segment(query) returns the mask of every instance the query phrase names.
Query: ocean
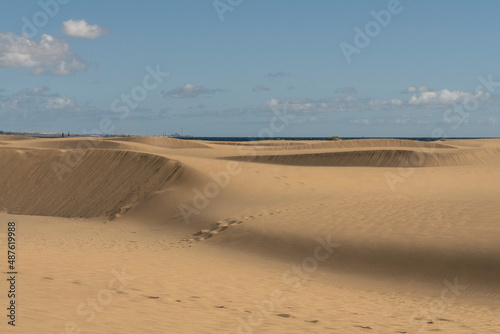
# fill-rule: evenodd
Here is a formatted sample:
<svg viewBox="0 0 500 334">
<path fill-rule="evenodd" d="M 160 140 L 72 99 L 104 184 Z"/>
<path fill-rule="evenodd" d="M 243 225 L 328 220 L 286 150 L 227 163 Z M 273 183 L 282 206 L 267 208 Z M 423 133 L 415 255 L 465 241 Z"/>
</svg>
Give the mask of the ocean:
<svg viewBox="0 0 500 334">
<path fill-rule="evenodd" d="M 328 139 L 330 137 L 185 137 L 177 136 L 173 138 L 188 140 L 200 140 L 211 141 L 234 142 L 256 141 L 271 140 L 278 140 L 297 141 L 316 140 L 320 141 Z M 340 137 L 344 140 L 369 139 L 395 139 L 414 140 L 428 142 L 439 140 L 444 138 L 432 137 Z M 443 139 L 483 139 L 485 138 L 473 137 L 449 137 Z"/>
</svg>

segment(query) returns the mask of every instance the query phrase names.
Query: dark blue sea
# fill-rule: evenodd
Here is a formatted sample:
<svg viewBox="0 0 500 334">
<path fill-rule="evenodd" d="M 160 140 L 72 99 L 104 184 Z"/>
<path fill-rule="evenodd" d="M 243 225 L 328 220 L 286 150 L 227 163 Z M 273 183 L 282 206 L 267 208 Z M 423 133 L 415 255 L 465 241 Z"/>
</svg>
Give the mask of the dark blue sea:
<svg viewBox="0 0 500 334">
<path fill-rule="evenodd" d="M 173 137 L 174 138 L 189 140 L 201 140 L 212 141 L 235 142 L 253 141 L 272 140 L 302 141 L 307 140 L 326 140 L 330 137 L 197 137 L 177 136 Z M 414 140 L 421 141 L 430 142 L 442 139 L 443 138 L 431 137 L 340 137 L 344 140 L 365 139 L 399 139 Z M 463 137 L 457 138 L 448 137 L 444 139 L 482 139 L 479 137 Z"/>
<path fill-rule="evenodd" d="M 330 137 L 208 137 L 186 136 L 181 136 L 171 135 L 170 138 L 189 140 L 221 141 L 224 142 L 237 142 L 254 141 L 273 140 L 299 141 L 312 140 L 326 140 Z M 344 140 L 365 139 L 403 139 L 430 142 L 442 139 L 437 137 L 340 137 Z M 60 134 L 25 133 L 21 132 L 6 132 L 0 131 L 0 134 L 11 135 L 30 136 L 40 138 L 61 138 Z M 491 138 L 493 137 L 447 137 L 443 139 L 480 139 Z M 74 134 L 73 137 L 87 137 L 86 135 Z M 120 135 L 105 135 L 101 137 L 117 137 Z M 91 137 L 98 137 L 100 136 L 94 135 Z"/>
</svg>

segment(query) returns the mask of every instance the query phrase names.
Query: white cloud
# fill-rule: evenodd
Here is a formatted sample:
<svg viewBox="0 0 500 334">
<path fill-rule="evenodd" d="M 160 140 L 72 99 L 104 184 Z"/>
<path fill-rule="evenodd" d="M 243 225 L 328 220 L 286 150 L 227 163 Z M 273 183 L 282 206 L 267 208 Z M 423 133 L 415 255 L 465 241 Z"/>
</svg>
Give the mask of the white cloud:
<svg viewBox="0 0 500 334">
<path fill-rule="evenodd" d="M 411 125 L 426 125 L 430 124 L 429 120 L 425 119 L 417 118 L 413 117 L 399 118 L 393 118 L 378 117 L 374 118 L 360 118 L 352 119 L 348 122 L 352 124 L 363 125 L 382 125 L 387 124 L 404 126 Z"/>
<path fill-rule="evenodd" d="M 264 86 L 260 85 L 256 86 L 254 86 L 252 90 L 254 92 L 256 92 L 269 91 L 270 89 Z"/>
<path fill-rule="evenodd" d="M 423 85 L 419 87 L 413 86 L 409 86 L 405 91 L 404 89 L 403 93 L 420 93 L 432 91 L 428 86 L 424 85 Z"/>
<path fill-rule="evenodd" d="M 297 120 L 306 119 L 302 117 L 309 117 L 332 113 L 349 112 L 401 111 L 404 116 L 397 119 L 387 120 L 375 120 L 371 118 L 367 121 L 356 121 L 355 124 L 384 124 L 415 125 L 423 125 L 430 124 L 428 117 L 438 110 L 451 107 L 458 103 L 467 104 L 471 106 L 480 101 L 482 106 L 487 103 L 491 107 L 495 101 L 490 94 L 479 91 L 475 93 L 462 91 L 432 90 L 426 85 L 418 87 L 412 86 L 405 90 L 414 93 L 402 99 L 398 98 L 377 99 L 350 95 L 319 99 L 283 99 L 273 98 L 262 104 L 236 108 L 229 108 L 222 110 L 208 110 L 196 113 L 192 112 L 182 113 L 182 117 L 224 116 L 233 117 L 248 115 L 272 115 L 275 110 L 282 110 L 289 114 L 297 116 Z M 193 92 L 206 91 L 202 87 L 191 84 L 162 94 L 174 97 L 191 97 L 198 95 Z M 410 110 L 419 110 L 418 116 L 407 117 Z M 348 88 L 341 88 L 338 92 L 354 91 Z M 429 111 L 427 115 L 425 111 Z"/>
<path fill-rule="evenodd" d="M 50 90 L 50 88 L 45 86 L 38 86 L 40 87 L 29 88 L 23 89 L 19 91 L 16 95 L 32 96 L 45 96 Z"/>
<path fill-rule="evenodd" d="M 267 112 L 277 109 L 282 110 L 287 110 L 287 112 L 296 114 L 303 113 L 320 113 L 331 112 L 350 111 L 359 110 L 359 105 L 352 103 L 339 103 L 339 101 L 333 101 L 330 99 L 321 99 L 317 100 L 311 99 L 303 99 L 281 100 L 274 98 L 265 103 L 265 104 L 254 108 L 255 110 Z"/>
<path fill-rule="evenodd" d="M 268 101 L 265 105 L 257 107 L 256 110 L 272 110 L 272 108 L 285 108 L 288 112 L 297 114 L 302 113 L 313 113 L 317 114 L 321 113 L 344 112 L 355 112 L 377 110 L 389 110 L 400 109 L 404 107 L 405 102 L 399 99 L 380 100 L 374 99 L 358 98 L 354 96 L 347 96 L 333 99 L 303 99 L 281 100 L 274 98 Z"/>
<path fill-rule="evenodd" d="M 403 106 L 403 101 L 399 99 L 394 99 L 382 100 L 376 99 L 368 102 L 368 105 L 369 109 L 373 110 L 388 109 L 392 109 Z"/>
<path fill-rule="evenodd" d="M 483 95 L 483 92 L 479 91 L 477 96 L 469 92 L 460 91 L 456 90 L 454 91 L 450 91 L 446 89 L 436 91 L 428 91 L 420 93 L 415 94 L 409 99 L 408 104 L 412 106 L 450 106 L 454 104 L 461 103 L 465 103 L 469 100 L 477 97 Z"/>
<path fill-rule="evenodd" d="M 345 96 L 347 97 L 343 97 L 335 98 L 335 101 L 339 103 L 353 103 L 357 101 L 357 98 L 353 96 Z"/>
<path fill-rule="evenodd" d="M 57 110 L 73 108 L 75 107 L 75 102 L 70 98 L 64 95 L 61 96 L 53 98 L 47 100 L 45 107 L 48 110 Z"/>
<path fill-rule="evenodd" d="M 0 96 L 0 109 L 5 111 L 18 112 L 41 112 L 58 110 L 63 112 L 70 111 L 79 111 L 83 110 L 79 107 L 74 99 L 63 94 L 50 92 L 50 88 L 43 86 L 31 88 L 26 88 L 14 93 L 4 96 Z"/>
<path fill-rule="evenodd" d="M 103 28 L 96 24 L 94 25 L 90 25 L 84 20 L 76 20 L 70 19 L 70 20 L 63 22 L 63 26 L 62 30 L 64 34 L 72 37 L 90 39 L 94 39 L 103 35 L 109 33 L 109 30 Z"/>
<path fill-rule="evenodd" d="M 407 99 L 391 98 L 385 99 L 362 98 L 354 96 L 337 97 L 332 99 L 303 99 L 281 100 L 274 98 L 268 101 L 263 105 L 244 108 L 252 112 L 269 112 L 276 108 L 285 108 L 289 113 L 298 114 L 313 114 L 343 112 L 386 111 L 394 110 L 403 111 L 411 110 L 417 108 L 421 110 L 432 110 L 450 107 L 458 103 L 472 103 L 474 98 L 482 97 L 481 101 L 485 102 L 488 95 L 480 91 L 475 95 L 469 92 L 444 90 L 436 91 L 430 91 L 426 85 L 415 89 L 416 93 Z M 410 124 L 428 124 L 427 121 L 420 123 L 412 119 Z M 397 121 L 401 125 L 403 121 Z M 418 93 L 419 90 L 423 92 Z"/>
<path fill-rule="evenodd" d="M 167 92 L 162 92 L 164 96 L 175 98 L 193 98 L 197 97 L 201 95 L 209 95 L 224 91 L 220 89 L 206 89 L 201 86 L 196 85 L 191 83 L 186 83 L 183 87 L 175 88 Z"/>
<path fill-rule="evenodd" d="M 70 51 L 70 46 L 67 41 L 44 34 L 39 41 L 35 40 L 31 40 L 26 36 L 16 36 L 10 32 L 8 33 L 0 33 L 0 66 L 8 68 L 18 68 L 25 67 L 32 68 L 31 74 L 36 75 L 46 74 L 57 75 L 68 75 L 87 69 L 88 64 L 77 55 Z"/>
</svg>

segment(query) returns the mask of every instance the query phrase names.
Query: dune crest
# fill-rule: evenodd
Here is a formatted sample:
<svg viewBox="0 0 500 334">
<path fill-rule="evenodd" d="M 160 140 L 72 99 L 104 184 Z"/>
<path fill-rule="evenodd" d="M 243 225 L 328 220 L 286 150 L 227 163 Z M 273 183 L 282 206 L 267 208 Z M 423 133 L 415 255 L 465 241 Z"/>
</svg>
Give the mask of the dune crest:
<svg viewBox="0 0 500 334">
<path fill-rule="evenodd" d="M 305 153 L 268 155 L 245 155 L 224 157 L 221 159 L 241 161 L 300 166 L 320 166 L 343 167 L 433 167 L 458 166 L 479 165 L 492 165 L 500 163 L 500 149 L 496 148 L 466 149 L 460 149 L 445 151 L 438 149 L 427 148 L 422 150 L 403 149 L 382 149 L 376 148 L 371 150 L 338 151 L 332 152 Z"/>
<path fill-rule="evenodd" d="M 162 157 L 148 154 L 120 151 L 94 150 L 69 151 L 65 150 L 26 150 L 0 149 L 0 183 L 1 187 L 0 202 L 4 209 L 13 214 L 66 217 L 86 217 L 109 216 L 122 213 L 157 189 L 176 175 L 181 167 L 179 163 Z"/>
<path fill-rule="evenodd" d="M 182 140 L 174 138 L 164 137 L 114 137 L 105 140 L 131 142 L 139 143 L 154 146 L 168 148 L 211 148 L 208 146 L 203 144 L 196 141 L 186 140 Z"/>
</svg>

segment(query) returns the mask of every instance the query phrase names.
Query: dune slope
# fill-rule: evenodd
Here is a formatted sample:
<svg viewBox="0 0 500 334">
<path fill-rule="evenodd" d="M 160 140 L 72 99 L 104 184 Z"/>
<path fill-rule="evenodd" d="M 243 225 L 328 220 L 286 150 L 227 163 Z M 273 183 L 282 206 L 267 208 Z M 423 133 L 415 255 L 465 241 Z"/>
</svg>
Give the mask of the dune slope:
<svg viewBox="0 0 500 334">
<path fill-rule="evenodd" d="M 496 148 L 450 150 L 445 152 L 441 150 L 420 150 L 385 149 L 376 148 L 369 150 L 341 151 L 331 152 L 303 153 L 271 155 L 245 155 L 226 157 L 223 158 L 229 160 L 303 166 L 327 166 L 350 167 L 427 167 L 452 166 L 479 165 L 497 164 L 500 160 L 500 149 Z"/>
<path fill-rule="evenodd" d="M 108 216 L 123 212 L 174 177 L 180 168 L 180 164 L 158 156 L 131 152 L 99 150 L 26 150 L 0 149 L 0 167 L 2 171 L 0 175 L 0 205 L 10 213 L 29 215 L 66 217 L 85 217 Z"/>
</svg>

